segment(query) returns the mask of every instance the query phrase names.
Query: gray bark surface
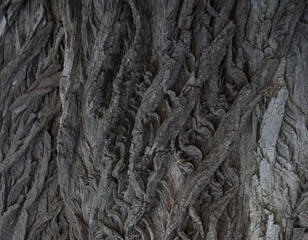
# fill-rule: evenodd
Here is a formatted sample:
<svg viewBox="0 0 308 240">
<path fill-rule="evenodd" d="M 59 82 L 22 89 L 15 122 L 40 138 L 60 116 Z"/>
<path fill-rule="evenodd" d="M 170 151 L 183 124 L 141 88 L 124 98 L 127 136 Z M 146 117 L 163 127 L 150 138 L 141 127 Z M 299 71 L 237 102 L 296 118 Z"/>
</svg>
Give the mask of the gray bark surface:
<svg viewBox="0 0 308 240">
<path fill-rule="evenodd" d="M 308 238 L 308 2 L 304 0 L 59 0 L 0 0 L 0 240 L 99 239 L 208 240 L 229 239 L 304 240 Z"/>
</svg>

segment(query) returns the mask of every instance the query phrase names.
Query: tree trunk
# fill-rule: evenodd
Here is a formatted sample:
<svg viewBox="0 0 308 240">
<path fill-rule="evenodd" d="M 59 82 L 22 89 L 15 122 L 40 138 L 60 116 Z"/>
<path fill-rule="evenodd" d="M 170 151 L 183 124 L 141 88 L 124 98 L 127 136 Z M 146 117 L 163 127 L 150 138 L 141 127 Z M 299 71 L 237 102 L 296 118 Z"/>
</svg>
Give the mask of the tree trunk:
<svg viewBox="0 0 308 240">
<path fill-rule="evenodd" d="M 97 239 L 185 239 L 250 239 L 255 240 L 308 239 L 308 21 L 308 1 L 301 0 L 73 0 L 0 0 L 0 240 Z"/>
</svg>

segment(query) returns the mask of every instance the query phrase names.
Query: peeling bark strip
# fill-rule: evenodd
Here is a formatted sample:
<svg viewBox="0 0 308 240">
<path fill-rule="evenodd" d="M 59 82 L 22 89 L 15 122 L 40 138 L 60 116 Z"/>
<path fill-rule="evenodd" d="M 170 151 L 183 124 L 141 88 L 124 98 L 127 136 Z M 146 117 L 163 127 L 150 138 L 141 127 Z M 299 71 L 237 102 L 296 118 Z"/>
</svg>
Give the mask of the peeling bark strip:
<svg viewBox="0 0 308 240">
<path fill-rule="evenodd" d="M 154 239 L 207 239 L 267 239 L 308 240 L 308 126 L 308 2 L 304 0 L 116 0 L 111 1 L 103 0 L 0 0 L 0 240 L 45 239 Z"/>
</svg>

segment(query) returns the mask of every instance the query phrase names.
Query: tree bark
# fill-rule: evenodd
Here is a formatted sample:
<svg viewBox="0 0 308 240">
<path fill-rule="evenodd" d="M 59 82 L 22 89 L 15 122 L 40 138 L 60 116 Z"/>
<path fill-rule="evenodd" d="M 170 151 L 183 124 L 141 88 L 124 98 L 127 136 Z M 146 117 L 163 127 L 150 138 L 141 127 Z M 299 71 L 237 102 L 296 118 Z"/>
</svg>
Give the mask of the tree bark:
<svg viewBox="0 0 308 240">
<path fill-rule="evenodd" d="M 304 0 L 137 0 L 0 0 L 0 240 L 39 239 L 185 239 L 252 239 L 290 239 L 301 240 L 308 239 L 308 90 L 308 2 Z"/>
</svg>

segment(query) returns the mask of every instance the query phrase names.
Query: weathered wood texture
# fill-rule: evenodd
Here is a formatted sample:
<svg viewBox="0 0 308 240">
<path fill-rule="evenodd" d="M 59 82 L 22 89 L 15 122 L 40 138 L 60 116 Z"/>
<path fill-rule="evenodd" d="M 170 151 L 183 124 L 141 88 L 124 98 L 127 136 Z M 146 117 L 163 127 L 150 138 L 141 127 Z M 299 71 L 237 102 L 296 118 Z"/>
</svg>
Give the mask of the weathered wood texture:
<svg viewBox="0 0 308 240">
<path fill-rule="evenodd" d="M 0 0 L 0 240 L 97 239 L 195 239 L 252 239 L 273 239 L 300 240 L 308 239 L 308 41 L 308 1 L 301 0 L 53 0 Z"/>
</svg>

